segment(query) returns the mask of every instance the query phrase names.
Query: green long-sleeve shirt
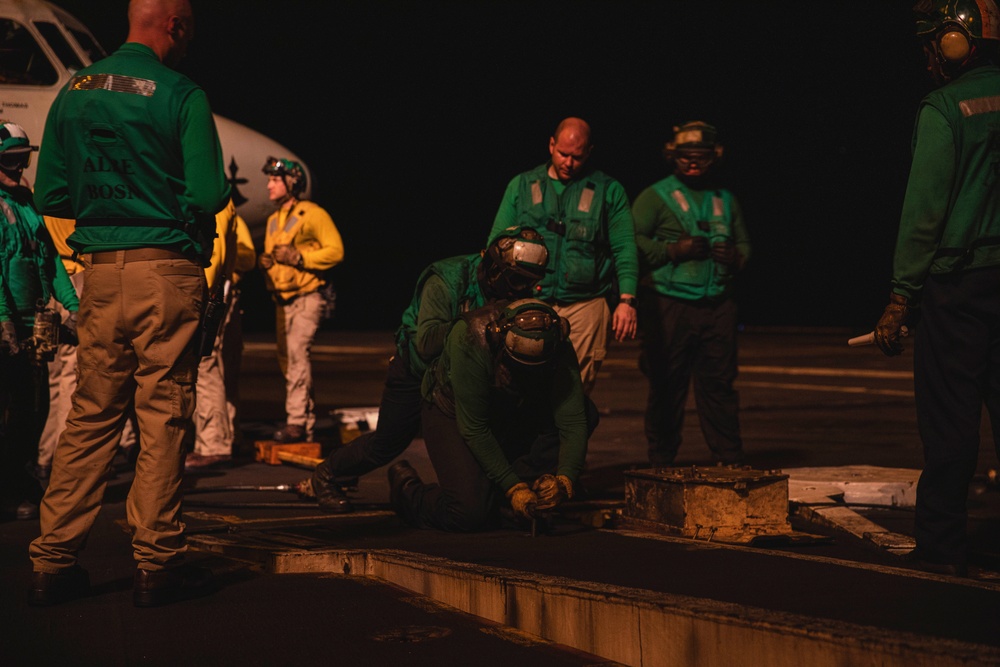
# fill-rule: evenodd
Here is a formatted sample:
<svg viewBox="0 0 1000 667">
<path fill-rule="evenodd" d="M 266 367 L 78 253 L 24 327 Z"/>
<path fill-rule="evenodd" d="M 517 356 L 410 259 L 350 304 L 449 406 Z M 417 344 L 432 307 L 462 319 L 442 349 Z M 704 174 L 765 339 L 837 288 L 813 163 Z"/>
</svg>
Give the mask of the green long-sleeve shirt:
<svg viewBox="0 0 1000 667">
<path fill-rule="evenodd" d="M 81 253 L 152 246 L 174 246 L 208 258 L 217 212 L 225 208 L 229 195 L 219 140 L 205 92 L 185 76 L 162 64 L 150 47 L 128 42 L 111 55 L 82 70 L 59 93 L 48 114 L 36 174 L 35 201 L 42 214 L 78 220 L 68 244 Z"/>
<path fill-rule="evenodd" d="M 39 299 L 46 306 L 51 295 L 68 310 L 74 312 L 78 310 L 79 303 L 77 295 L 42 218 L 32 205 L 31 192 L 25 188 L 17 188 L 13 191 L 0 188 L 0 321 L 12 321 L 27 327 L 33 325 L 36 306 Z"/>
<path fill-rule="evenodd" d="M 918 299 L 928 274 L 939 274 L 1000 265 L 1000 185 L 997 181 L 997 168 L 1000 152 L 995 136 L 1000 114 L 995 101 L 1000 97 L 1000 67 L 986 66 L 971 70 L 925 97 L 918 112 L 914 131 L 912 164 L 903 204 L 893 266 L 892 291 L 911 299 Z"/>
<path fill-rule="evenodd" d="M 418 279 L 411 302 L 403 314 L 401 324 L 396 333 L 397 350 L 408 359 L 410 370 L 414 377 L 422 378 L 428 366 L 442 353 L 447 335 L 455 321 L 462 313 L 479 308 L 487 302 L 476 277 L 481 258 L 479 254 L 450 257 L 433 263 L 426 268 Z"/>
<path fill-rule="evenodd" d="M 505 435 L 517 432 L 528 420 L 543 421 L 549 416 L 558 430 L 560 443 L 557 472 L 576 482 L 583 468 L 586 455 L 588 436 L 583 393 L 576 356 L 571 345 L 565 344 L 557 357 L 544 366 L 532 367 L 514 365 L 514 381 L 507 387 L 496 387 L 496 354 L 470 337 L 467 320 L 459 319 L 449 333 L 441 356 L 425 378 L 424 397 L 432 402 L 435 387 L 445 386 L 454 399 L 457 428 L 488 477 L 505 491 L 521 481 L 513 469 L 501 445 Z"/>
<path fill-rule="evenodd" d="M 443 351 L 446 338 L 458 315 L 454 290 L 437 274 L 428 277 L 422 291 L 417 320 L 416 332 L 413 339 L 414 348 L 424 363 L 430 363 Z"/>
</svg>

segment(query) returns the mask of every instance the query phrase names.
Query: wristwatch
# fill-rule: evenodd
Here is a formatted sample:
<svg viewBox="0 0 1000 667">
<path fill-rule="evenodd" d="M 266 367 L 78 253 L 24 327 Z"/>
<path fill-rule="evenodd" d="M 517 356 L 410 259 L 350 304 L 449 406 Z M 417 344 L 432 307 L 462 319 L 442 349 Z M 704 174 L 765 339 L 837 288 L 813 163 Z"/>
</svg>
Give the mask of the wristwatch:
<svg viewBox="0 0 1000 667">
<path fill-rule="evenodd" d="M 636 307 L 636 301 L 637 303 L 636 297 L 632 296 L 626 297 L 620 297 L 619 303 L 623 303 L 634 308 Z"/>
</svg>

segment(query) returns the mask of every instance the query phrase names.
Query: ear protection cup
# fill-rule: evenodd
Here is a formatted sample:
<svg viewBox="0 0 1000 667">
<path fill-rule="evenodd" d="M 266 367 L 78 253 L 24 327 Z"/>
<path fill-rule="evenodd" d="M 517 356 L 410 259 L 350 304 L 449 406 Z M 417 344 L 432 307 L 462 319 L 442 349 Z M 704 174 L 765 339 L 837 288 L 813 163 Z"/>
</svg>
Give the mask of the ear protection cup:
<svg viewBox="0 0 1000 667">
<path fill-rule="evenodd" d="M 560 333 L 562 341 L 566 341 L 569 340 L 570 328 L 569 322 L 566 318 L 558 317 L 559 323 Z"/>
<path fill-rule="evenodd" d="M 941 35 L 938 41 L 939 52 L 944 59 L 951 63 L 958 63 L 963 61 L 970 55 L 972 45 L 970 39 L 964 32 L 957 30 L 950 30 Z"/>
</svg>

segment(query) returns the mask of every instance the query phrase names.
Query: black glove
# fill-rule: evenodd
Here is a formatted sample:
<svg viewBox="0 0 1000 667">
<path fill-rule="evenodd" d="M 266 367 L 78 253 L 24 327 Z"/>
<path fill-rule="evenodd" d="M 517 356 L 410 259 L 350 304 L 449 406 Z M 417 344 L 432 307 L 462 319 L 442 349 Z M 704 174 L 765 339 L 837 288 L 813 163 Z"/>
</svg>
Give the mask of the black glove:
<svg viewBox="0 0 1000 667">
<path fill-rule="evenodd" d="M 0 323 L 0 345 L 5 348 L 8 354 L 13 356 L 19 353 L 20 348 L 15 325 L 12 321 L 4 321 Z"/>
<path fill-rule="evenodd" d="M 77 331 L 77 312 L 69 312 L 68 316 L 63 321 L 61 325 L 61 342 L 75 346 L 79 343 Z"/>
<path fill-rule="evenodd" d="M 740 256 L 735 243 L 729 238 L 724 241 L 719 241 L 712 244 L 711 253 L 712 259 L 717 263 L 729 267 L 738 264 Z"/>
<path fill-rule="evenodd" d="M 258 258 L 258 265 L 261 269 L 266 271 L 273 267 L 274 263 L 275 263 L 274 258 L 270 253 L 261 253 Z"/>
<path fill-rule="evenodd" d="M 708 239 L 703 236 L 699 236 L 693 237 L 686 234 L 680 237 L 675 243 L 667 243 L 667 249 L 672 261 L 676 262 L 680 262 L 692 260 L 703 260 L 708 258 L 710 253 Z"/>
<path fill-rule="evenodd" d="M 879 349 L 887 356 L 895 356 L 900 354 L 904 349 L 900 339 L 905 335 L 903 331 L 909 312 L 908 302 L 906 297 L 896 294 L 891 294 L 889 303 L 886 307 L 874 331 L 874 340 Z"/>
</svg>

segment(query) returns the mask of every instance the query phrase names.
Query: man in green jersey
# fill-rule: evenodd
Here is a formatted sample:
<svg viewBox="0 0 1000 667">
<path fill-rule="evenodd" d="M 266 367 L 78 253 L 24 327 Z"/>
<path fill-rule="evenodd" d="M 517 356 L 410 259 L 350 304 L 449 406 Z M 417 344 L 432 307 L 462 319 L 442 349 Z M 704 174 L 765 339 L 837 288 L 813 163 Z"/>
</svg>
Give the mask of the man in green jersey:
<svg viewBox="0 0 1000 667">
<path fill-rule="evenodd" d="M 216 215 L 230 199 L 218 136 L 205 92 L 173 68 L 184 54 L 195 30 L 190 0 L 131 0 L 128 9 L 129 33 L 125 44 L 110 56 L 77 72 L 53 103 L 45 126 L 34 197 L 43 214 L 77 220 L 67 244 L 84 260 L 85 276 L 79 315 L 78 382 L 67 424 L 57 444 L 49 484 L 40 509 L 41 534 L 29 547 L 34 572 L 30 604 L 49 605 L 87 594 L 90 578 L 77 562 L 101 503 L 128 405 L 133 402 L 141 435 L 141 448 L 126 506 L 137 568 L 132 589 L 135 606 L 155 606 L 207 591 L 210 572 L 185 562 L 186 545 L 181 514 L 181 484 L 186 441 L 191 440 L 195 385 L 199 360 L 196 336 L 207 291 L 204 267 L 211 252 Z"/>
<path fill-rule="evenodd" d="M 924 448 L 924 466 L 918 483 L 915 518 L 916 549 L 908 557 L 919 568 L 960 575 L 967 573 L 967 496 L 979 453 L 981 416 L 984 403 L 996 433 L 1000 433 L 1000 188 L 998 182 L 1000 107 L 1000 12 L 994 0 L 924 0 L 915 6 L 917 32 L 928 60 L 928 70 L 940 87 L 925 96 L 917 111 L 910 174 L 903 203 L 895 251 L 889 302 L 875 329 L 875 343 L 889 357 L 902 353 L 903 327 L 918 308 L 921 315 L 914 339 L 914 388 L 918 428 Z"/>
</svg>

